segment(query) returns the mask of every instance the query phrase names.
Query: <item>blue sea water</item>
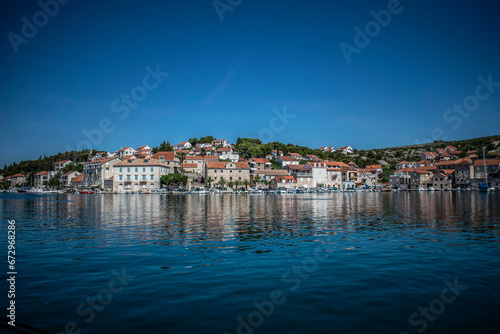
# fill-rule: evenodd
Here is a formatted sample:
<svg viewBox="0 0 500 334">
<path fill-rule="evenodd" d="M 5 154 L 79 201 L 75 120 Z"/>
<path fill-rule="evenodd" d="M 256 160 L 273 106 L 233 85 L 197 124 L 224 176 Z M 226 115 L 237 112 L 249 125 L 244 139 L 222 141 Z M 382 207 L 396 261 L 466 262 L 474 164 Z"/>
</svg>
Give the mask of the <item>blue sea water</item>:
<svg viewBox="0 0 500 334">
<path fill-rule="evenodd" d="M 16 321 L 57 333 L 425 333 L 499 333 L 500 323 L 500 193 L 452 192 L 401 193 L 354 193 L 245 196 L 221 195 L 61 195 L 0 194 L 0 244 L 7 257 L 7 220 L 16 220 Z M 8 285 L 3 285 L 2 304 L 6 316 Z M 5 260 L 0 269 L 6 276 L 8 264 Z"/>
</svg>

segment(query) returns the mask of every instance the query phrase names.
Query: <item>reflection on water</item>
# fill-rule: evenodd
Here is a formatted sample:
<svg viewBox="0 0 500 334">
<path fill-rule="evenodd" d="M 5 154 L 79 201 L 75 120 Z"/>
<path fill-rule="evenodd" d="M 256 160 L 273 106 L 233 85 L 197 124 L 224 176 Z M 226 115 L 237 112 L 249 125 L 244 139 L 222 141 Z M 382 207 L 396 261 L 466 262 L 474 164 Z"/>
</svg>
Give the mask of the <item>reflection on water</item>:
<svg viewBox="0 0 500 334">
<path fill-rule="evenodd" d="M 19 301 L 24 303 L 18 312 L 27 322 L 56 331 L 63 331 L 65 322 L 73 320 L 81 324 L 84 333 L 139 333 L 146 323 L 151 332 L 163 332 L 167 326 L 174 333 L 236 332 L 237 318 L 252 311 L 252 301 L 283 285 L 281 277 L 295 262 L 313 254 L 318 244 L 333 255 L 315 271 L 299 291 L 291 292 L 287 302 L 255 332 L 331 332 L 333 327 L 341 333 L 417 330 L 407 323 L 409 314 L 439 293 L 443 279 L 458 276 L 473 287 L 442 317 L 427 332 L 470 327 L 488 329 L 498 325 L 495 311 L 499 301 L 500 194 L 494 193 L 455 192 L 407 193 L 384 193 L 305 194 L 274 196 L 194 195 L 58 195 L 0 194 L 0 210 L 3 220 L 15 219 L 17 223 L 17 243 L 19 251 Z M 81 300 L 96 293 L 110 278 L 110 270 L 124 268 L 141 278 L 133 283 L 88 325 L 74 310 Z M 483 305 L 473 310 L 481 315 L 473 319 L 465 316 L 471 312 L 470 303 L 479 302 Z"/>
</svg>

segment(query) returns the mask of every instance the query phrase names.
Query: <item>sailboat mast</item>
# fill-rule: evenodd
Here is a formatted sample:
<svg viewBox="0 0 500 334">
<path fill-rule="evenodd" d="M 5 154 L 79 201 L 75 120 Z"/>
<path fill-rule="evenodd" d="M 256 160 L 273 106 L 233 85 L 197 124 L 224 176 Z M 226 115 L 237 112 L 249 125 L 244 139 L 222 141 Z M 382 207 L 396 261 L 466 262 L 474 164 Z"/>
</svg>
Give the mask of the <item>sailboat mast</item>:
<svg viewBox="0 0 500 334">
<path fill-rule="evenodd" d="M 483 145 L 483 161 L 485 177 L 486 185 L 488 185 L 488 178 L 486 168 L 486 159 L 485 152 L 485 148 Z"/>
</svg>

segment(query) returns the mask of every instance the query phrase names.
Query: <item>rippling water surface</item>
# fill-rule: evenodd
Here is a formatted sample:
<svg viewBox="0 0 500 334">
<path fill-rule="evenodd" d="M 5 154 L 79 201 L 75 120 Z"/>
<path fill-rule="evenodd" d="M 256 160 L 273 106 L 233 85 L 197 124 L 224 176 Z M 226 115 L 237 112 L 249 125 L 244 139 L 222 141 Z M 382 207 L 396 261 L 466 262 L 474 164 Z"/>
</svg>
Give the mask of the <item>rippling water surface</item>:
<svg viewBox="0 0 500 334">
<path fill-rule="evenodd" d="M 432 193 L 361 193 L 266 196 L 199 195 L 56 195 L 0 194 L 1 247 L 7 253 L 7 219 L 16 219 L 16 293 L 17 321 L 58 333 L 152 333 L 447 333 L 498 333 L 500 326 L 500 193 L 436 192 Z M 5 260 L 3 272 L 8 272 Z"/>
</svg>

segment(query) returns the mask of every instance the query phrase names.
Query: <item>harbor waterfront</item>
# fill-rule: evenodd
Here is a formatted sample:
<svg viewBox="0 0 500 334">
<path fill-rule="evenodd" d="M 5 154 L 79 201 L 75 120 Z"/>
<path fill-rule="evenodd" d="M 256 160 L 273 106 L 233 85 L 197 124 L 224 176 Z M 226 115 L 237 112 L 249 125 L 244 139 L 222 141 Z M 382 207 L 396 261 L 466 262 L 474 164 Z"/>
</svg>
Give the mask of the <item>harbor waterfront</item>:
<svg viewBox="0 0 500 334">
<path fill-rule="evenodd" d="M 500 325 L 498 314 L 500 302 L 500 192 L 451 192 L 357 192 L 253 196 L 249 195 L 96 194 L 90 195 L 0 193 L 2 248 L 7 250 L 8 220 L 16 220 L 16 322 L 59 333 L 306 333 L 496 333 Z"/>
</svg>

